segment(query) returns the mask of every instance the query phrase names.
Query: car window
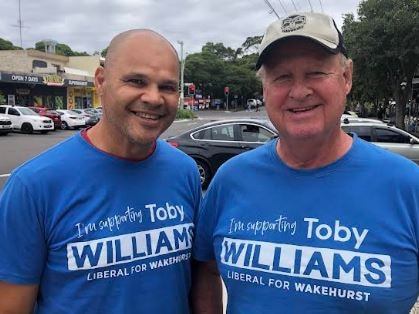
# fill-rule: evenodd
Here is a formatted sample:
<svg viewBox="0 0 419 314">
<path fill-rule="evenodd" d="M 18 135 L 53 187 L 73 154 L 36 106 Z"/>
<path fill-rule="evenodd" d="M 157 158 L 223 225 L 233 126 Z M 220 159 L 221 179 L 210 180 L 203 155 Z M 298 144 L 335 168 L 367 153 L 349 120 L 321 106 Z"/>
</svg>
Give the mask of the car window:
<svg viewBox="0 0 419 314">
<path fill-rule="evenodd" d="M 0 113 L 5 114 L 6 112 L 6 107 L 0 107 Z"/>
<path fill-rule="evenodd" d="M 210 127 L 208 128 L 192 134 L 193 139 L 210 140 L 235 141 L 234 134 L 234 125 L 229 124 L 231 125 L 225 125 Z"/>
<path fill-rule="evenodd" d="M 219 126 L 211 128 L 210 129 L 211 135 L 210 135 L 212 140 L 235 141 L 234 140 L 234 126 L 232 125 L 221 125 L 223 126 Z"/>
<path fill-rule="evenodd" d="M 18 116 L 20 116 L 19 112 L 14 108 L 9 108 L 8 114 Z"/>
<path fill-rule="evenodd" d="M 240 126 L 240 131 L 242 140 L 246 142 L 265 142 L 270 140 L 273 136 L 274 135 L 267 130 L 256 125 L 248 124 L 243 124 L 241 125 Z"/>
<path fill-rule="evenodd" d="M 345 132 L 351 132 L 357 134 L 359 138 L 361 138 L 367 141 L 371 141 L 371 127 L 369 126 L 355 126 L 351 125 L 353 126 L 344 126 L 342 127 Z"/>
<path fill-rule="evenodd" d="M 376 138 L 376 142 L 397 143 L 409 143 L 410 141 L 410 137 L 408 136 L 392 130 L 379 128 L 375 128 Z"/>
<path fill-rule="evenodd" d="M 39 115 L 36 112 L 29 108 L 23 107 L 22 108 L 21 106 L 20 111 L 22 114 L 23 115 Z"/>
</svg>

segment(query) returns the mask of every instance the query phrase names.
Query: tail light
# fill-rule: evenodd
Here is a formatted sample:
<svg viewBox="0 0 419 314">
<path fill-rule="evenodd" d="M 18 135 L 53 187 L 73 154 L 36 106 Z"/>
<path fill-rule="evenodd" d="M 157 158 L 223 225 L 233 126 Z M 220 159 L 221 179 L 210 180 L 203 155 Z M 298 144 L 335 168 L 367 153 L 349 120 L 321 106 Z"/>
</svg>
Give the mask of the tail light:
<svg viewBox="0 0 419 314">
<path fill-rule="evenodd" d="M 168 141 L 168 143 L 172 146 L 177 148 L 179 145 L 179 143 L 174 141 Z"/>
</svg>

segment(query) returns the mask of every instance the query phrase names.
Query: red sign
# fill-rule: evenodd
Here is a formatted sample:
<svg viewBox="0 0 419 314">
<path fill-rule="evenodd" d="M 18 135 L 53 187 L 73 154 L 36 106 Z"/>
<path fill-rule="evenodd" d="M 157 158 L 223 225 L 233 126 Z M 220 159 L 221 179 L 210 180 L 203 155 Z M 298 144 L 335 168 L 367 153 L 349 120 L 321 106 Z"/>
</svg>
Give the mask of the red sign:
<svg viewBox="0 0 419 314">
<path fill-rule="evenodd" d="M 229 94 L 229 88 L 230 87 L 226 86 L 224 88 L 224 94 L 227 94 L 225 95 Z"/>
</svg>

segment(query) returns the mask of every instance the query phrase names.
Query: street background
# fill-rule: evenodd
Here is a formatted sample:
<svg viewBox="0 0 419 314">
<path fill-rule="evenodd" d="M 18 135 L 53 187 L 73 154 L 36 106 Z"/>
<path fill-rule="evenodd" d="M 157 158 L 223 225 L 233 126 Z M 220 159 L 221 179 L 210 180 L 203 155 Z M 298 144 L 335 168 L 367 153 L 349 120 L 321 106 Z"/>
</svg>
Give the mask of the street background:
<svg viewBox="0 0 419 314">
<path fill-rule="evenodd" d="M 47 149 L 80 131 L 68 130 L 58 130 L 44 134 L 32 134 L 10 133 L 6 136 L 0 136 L 0 191 L 13 169 Z M 199 118 L 188 120 L 183 120 L 175 121 L 168 130 L 161 135 L 161 138 L 165 139 L 171 136 L 177 135 L 184 131 L 198 126 L 211 121 L 223 119 L 238 118 L 266 118 L 266 113 L 263 108 L 258 112 L 236 111 L 238 112 L 226 111 L 206 110 L 198 111 L 194 111 Z"/>
</svg>

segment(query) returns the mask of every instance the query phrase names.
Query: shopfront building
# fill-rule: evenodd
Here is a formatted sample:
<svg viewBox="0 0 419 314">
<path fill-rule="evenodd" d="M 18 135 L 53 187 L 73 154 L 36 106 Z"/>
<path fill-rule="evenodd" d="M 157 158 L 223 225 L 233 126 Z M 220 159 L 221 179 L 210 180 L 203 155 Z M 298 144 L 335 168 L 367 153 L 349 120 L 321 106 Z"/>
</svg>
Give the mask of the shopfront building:
<svg viewBox="0 0 419 314">
<path fill-rule="evenodd" d="M 95 89 L 92 81 L 82 80 L 75 80 L 65 79 L 56 74 L 43 75 L 39 75 L 16 73 L 4 72 L 0 71 L 0 92 L 4 97 L 8 105 L 27 106 L 39 106 L 58 109 L 64 109 L 85 108 L 90 107 L 97 102 Z"/>
</svg>

